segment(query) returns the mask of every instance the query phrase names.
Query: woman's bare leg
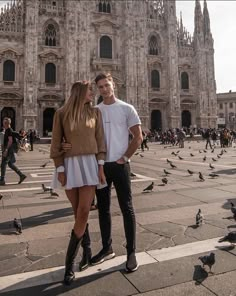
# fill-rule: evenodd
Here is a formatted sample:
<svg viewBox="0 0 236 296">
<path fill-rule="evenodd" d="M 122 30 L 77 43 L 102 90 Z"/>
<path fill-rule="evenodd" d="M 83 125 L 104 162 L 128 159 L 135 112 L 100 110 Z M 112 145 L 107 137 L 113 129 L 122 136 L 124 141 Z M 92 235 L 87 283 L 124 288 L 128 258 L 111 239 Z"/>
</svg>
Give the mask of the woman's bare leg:
<svg viewBox="0 0 236 296">
<path fill-rule="evenodd" d="M 71 203 L 73 209 L 75 220 L 76 218 L 76 217 L 79 201 L 79 189 L 77 188 L 73 188 L 70 190 L 65 190 L 67 197 Z"/>
</svg>

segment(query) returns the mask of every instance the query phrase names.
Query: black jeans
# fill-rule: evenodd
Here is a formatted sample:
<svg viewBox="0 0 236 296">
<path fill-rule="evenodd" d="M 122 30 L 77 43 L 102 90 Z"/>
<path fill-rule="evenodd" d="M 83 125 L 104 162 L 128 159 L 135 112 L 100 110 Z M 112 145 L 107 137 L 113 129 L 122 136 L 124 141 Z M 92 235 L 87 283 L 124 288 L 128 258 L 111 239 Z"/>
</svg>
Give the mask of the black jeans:
<svg viewBox="0 0 236 296">
<path fill-rule="evenodd" d="M 135 215 L 132 202 L 131 187 L 130 172 L 130 168 L 129 163 L 123 164 L 118 164 L 115 162 L 109 162 L 104 164 L 104 170 L 108 186 L 102 189 L 96 190 L 97 202 L 98 209 L 99 213 L 99 221 L 103 247 L 104 249 L 108 249 L 112 245 L 111 230 L 111 215 L 110 211 L 111 197 L 111 186 L 113 182 L 117 195 L 119 204 L 123 217 L 124 226 L 127 245 L 126 246 L 128 255 L 129 254 L 134 251 L 136 246 L 136 226 Z"/>
<path fill-rule="evenodd" d="M 2 155 L 1 170 L 1 180 L 5 180 L 6 169 L 7 165 L 20 176 L 22 176 L 23 175 L 21 171 L 18 169 L 16 165 L 13 164 L 17 161 L 16 160 L 14 154 L 15 153 L 11 150 L 9 150 L 7 157 L 3 157 Z"/>
</svg>

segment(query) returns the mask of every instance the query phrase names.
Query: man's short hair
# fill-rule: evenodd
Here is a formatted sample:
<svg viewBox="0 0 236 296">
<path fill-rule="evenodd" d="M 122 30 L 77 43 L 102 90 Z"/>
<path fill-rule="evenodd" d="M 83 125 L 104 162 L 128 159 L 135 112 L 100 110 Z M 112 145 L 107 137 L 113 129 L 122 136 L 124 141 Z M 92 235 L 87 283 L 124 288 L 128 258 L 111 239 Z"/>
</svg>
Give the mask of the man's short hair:
<svg viewBox="0 0 236 296">
<path fill-rule="evenodd" d="M 7 117 L 4 117 L 3 121 L 8 121 L 11 125 L 11 118 Z"/>
<path fill-rule="evenodd" d="M 98 81 L 99 81 L 103 79 L 107 79 L 113 82 L 113 79 L 110 73 L 101 73 L 97 75 L 95 79 L 95 82 L 97 85 Z"/>
</svg>

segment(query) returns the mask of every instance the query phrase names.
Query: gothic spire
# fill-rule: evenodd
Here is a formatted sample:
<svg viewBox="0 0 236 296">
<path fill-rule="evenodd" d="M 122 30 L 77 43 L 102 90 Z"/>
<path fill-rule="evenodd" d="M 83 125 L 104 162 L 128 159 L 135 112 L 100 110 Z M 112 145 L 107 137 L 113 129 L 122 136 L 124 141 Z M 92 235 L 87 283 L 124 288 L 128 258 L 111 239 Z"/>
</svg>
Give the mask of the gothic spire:
<svg viewBox="0 0 236 296">
<path fill-rule="evenodd" d="M 209 36 L 211 34 L 210 23 L 210 19 L 208 10 L 207 6 L 207 2 L 208 1 L 204 0 L 204 7 L 203 11 L 204 23 L 204 34 L 205 36 Z"/>
<path fill-rule="evenodd" d="M 194 35 L 202 34 L 203 32 L 203 16 L 201 8 L 201 5 L 199 0 L 196 0 L 195 5 L 195 26 Z"/>
</svg>

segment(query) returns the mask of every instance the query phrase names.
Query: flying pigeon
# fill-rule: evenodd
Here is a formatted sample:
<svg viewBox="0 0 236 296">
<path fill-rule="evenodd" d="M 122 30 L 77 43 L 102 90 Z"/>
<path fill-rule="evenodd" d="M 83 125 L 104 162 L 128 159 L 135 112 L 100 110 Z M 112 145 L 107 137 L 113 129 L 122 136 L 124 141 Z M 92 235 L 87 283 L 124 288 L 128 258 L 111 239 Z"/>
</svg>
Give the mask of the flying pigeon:
<svg viewBox="0 0 236 296">
<path fill-rule="evenodd" d="M 178 155 L 178 157 L 181 161 L 182 160 L 184 159 L 182 157 Z"/>
<path fill-rule="evenodd" d="M 212 170 L 213 169 L 215 168 L 210 162 L 209 166 Z"/>
<path fill-rule="evenodd" d="M 218 161 L 214 158 L 212 158 L 213 161 Z"/>
<path fill-rule="evenodd" d="M 203 216 L 201 212 L 201 209 L 199 209 L 197 214 L 196 215 L 196 225 L 199 226 L 203 224 Z"/>
<path fill-rule="evenodd" d="M 206 161 L 206 156 L 204 156 L 203 161 Z"/>
<path fill-rule="evenodd" d="M 177 166 L 176 166 L 171 162 L 170 161 L 170 166 L 173 168 L 177 168 Z"/>
<path fill-rule="evenodd" d="M 143 188 L 143 192 L 152 191 L 154 187 L 154 182 L 153 182 L 144 189 Z"/>
<path fill-rule="evenodd" d="M 22 225 L 20 221 L 19 221 L 15 218 L 14 217 L 13 225 L 15 228 L 17 233 L 21 234 L 22 232 Z"/>
<path fill-rule="evenodd" d="M 170 175 L 171 173 L 164 169 L 163 172 L 164 170 L 165 175 Z"/>
<path fill-rule="evenodd" d="M 209 176 L 213 178 L 218 177 L 219 177 L 219 175 L 215 173 L 210 173 Z"/>
<path fill-rule="evenodd" d="M 51 161 L 50 160 L 46 162 L 39 167 L 44 168 L 48 165 L 46 164 L 49 164 Z"/>
<path fill-rule="evenodd" d="M 55 193 L 51 187 L 50 192 L 51 197 L 52 196 L 59 197 L 59 196 L 56 192 Z"/>
<path fill-rule="evenodd" d="M 226 236 L 218 240 L 220 241 L 217 242 L 229 242 L 233 245 L 234 244 L 236 244 L 236 231 L 232 231 L 234 232 L 229 232 Z"/>
<path fill-rule="evenodd" d="M 210 254 L 205 256 L 201 256 L 198 258 L 203 264 L 203 269 L 205 265 L 209 266 L 210 270 L 210 272 L 212 267 L 215 263 L 215 255 L 214 253 L 210 253 Z"/>
<path fill-rule="evenodd" d="M 48 192 L 52 190 L 52 188 L 50 187 L 48 187 L 43 184 L 41 184 L 42 188 L 44 192 Z"/>
<path fill-rule="evenodd" d="M 199 177 L 200 181 L 205 181 L 205 180 L 201 172 L 199 172 Z"/>
<path fill-rule="evenodd" d="M 194 172 L 188 169 L 189 170 L 187 170 L 190 175 L 193 175 L 194 173 Z"/>
<path fill-rule="evenodd" d="M 166 178 L 162 178 L 162 182 L 165 186 L 168 182 L 168 179 Z"/>
</svg>

